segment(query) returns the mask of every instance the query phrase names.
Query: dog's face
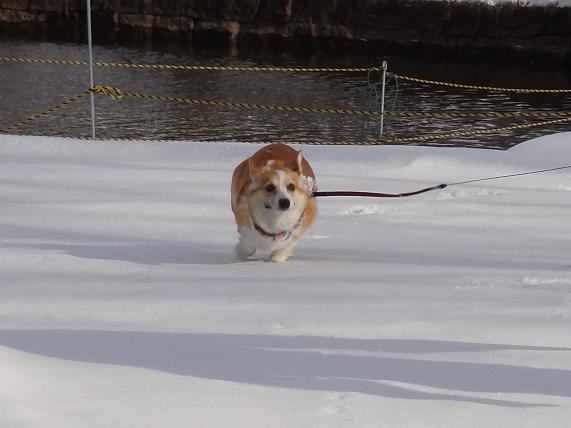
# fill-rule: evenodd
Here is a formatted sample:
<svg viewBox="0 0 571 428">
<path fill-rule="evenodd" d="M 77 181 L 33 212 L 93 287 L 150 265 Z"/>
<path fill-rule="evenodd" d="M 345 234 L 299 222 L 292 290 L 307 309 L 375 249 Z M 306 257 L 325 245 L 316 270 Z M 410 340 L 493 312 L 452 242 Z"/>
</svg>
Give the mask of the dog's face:
<svg viewBox="0 0 571 428">
<path fill-rule="evenodd" d="M 270 161 L 259 170 L 251 170 L 251 180 L 249 204 L 250 212 L 256 223 L 266 231 L 270 233 L 280 233 L 296 226 L 305 211 L 310 198 L 312 186 L 308 179 L 301 174 L 300 168 L 291 169 L 279 164 L 279 162 Z"/>
</svg>

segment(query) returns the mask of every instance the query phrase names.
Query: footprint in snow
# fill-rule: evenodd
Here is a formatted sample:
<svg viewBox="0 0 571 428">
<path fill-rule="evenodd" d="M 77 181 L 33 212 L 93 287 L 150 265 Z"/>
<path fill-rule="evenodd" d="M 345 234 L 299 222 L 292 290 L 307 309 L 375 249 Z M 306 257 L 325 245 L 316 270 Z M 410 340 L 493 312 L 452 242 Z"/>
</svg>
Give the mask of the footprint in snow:
<svg viewBox="0 0 571 428">
<path fill-rule="evenodd" d="M 326 405 L 321 408 L 321 413 L 328 415 L 338 415 L 342 416 L 345 421 L 352 422 L 356 420 L 355 416 L 350 414 L 350 407 L 347 403 L 343 403 L 346 398 L 346 394 L 342 392 L 338 393 L 333 393 L 326 397 L 331 403 Z"/>
<path fill-rule="evenodd" d="M 355 205 L 357 206 L 352 206 L 338 213 L 339 215 L 348 216 L 352 216 L 369 215 L 384 214 L 389 210 L 380 206 L 374 205 L 370 205 L 366 206 L 362 205 Z"/>
</svg>

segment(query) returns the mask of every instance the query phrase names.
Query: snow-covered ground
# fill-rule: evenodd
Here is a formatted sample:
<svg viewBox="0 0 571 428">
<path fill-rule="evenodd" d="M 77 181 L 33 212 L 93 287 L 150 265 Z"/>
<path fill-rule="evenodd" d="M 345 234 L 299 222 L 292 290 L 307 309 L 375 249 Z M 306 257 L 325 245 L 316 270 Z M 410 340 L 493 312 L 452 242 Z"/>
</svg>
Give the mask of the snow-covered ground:
<svg viewBox="0 0 571 428">
<path fill-rule="evenodd" d="M 489 5 L 500 5 L 508 3 L 516 4 L 522 6 L 548 6 L 571 7 L 571 0 L 459 0 L 460 2 L 477 3 L 485 3 Z M 443 1 L 456 1 L 454 0 L 440 0 Z"/>
<path fill-rule="evenodd" d="M 320 217 L 289 263 L 237 262 L 231 252 L 237 238 L 229 201 L 229 181 L 234 166 L 260 146 L 240 144 L 94 142 L 0 135 L 0 428 L 170 427 L 217 428 L 335 428 L 348 426 L 404 428 L 569 427 L 571 415 L 571 170 L 458 186 L 405 199 L 326 198 L 319 201 Z M 571 132 L 529 141 L 505 152 L 454 148 L 398 147 L 303 147 L 323 190 L 406 191 L 437 184 L 571 164 Z"/>
</svg>

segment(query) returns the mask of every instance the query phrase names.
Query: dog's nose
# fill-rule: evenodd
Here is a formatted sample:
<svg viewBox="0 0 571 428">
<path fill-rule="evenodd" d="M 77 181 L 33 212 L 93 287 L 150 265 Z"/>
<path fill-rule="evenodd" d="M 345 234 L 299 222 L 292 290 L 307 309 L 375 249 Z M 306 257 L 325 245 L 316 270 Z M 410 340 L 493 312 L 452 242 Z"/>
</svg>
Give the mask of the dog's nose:
<svg viewBox="0 0 571 428">
<path fill-rule="evenodd" d="M 285 210 L 289 208 L 290 206 L 290 200 L 284 198 L 279 200 L 279 205 L 280 209 Z"/>
</svg>

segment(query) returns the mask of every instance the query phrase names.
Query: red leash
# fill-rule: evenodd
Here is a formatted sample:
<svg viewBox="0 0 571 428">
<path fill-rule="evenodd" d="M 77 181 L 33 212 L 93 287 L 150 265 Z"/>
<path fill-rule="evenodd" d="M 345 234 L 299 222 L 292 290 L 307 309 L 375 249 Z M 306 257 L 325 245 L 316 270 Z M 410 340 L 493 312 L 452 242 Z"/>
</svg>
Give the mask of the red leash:
<svg viewBox="0 0 571 428">
<path fill-rule="evenodd" d="M 344 196 L 369 197 L 398 198 L 412 196 L 435 190 L 447 188 L 448 184 L 440 184 L 435 186 L 434 186 L 411 192 L 401 193 L 395 194 L 383 193 L 371 192 L 349 191 L 320 191 L 312 193 L 312 197 L 321 197 Z"/>
<path fill-rule="evenodd" d="M 450 186 L 462 185 L 470 183 L 507 178 L 542 173 L 571 168 L 571 165 L 564 166 L 546 169 L 525 172 L 477 179 L 438 185 L 410 192 L 393 194 L 372 192 L 346 191 L 323 191 L 313 192 L 312 197 L 348 196 L 365 197 L 373 197 L 396 198 L 412 196 L 435 190 L 443 189 Z"/>
</svg>

